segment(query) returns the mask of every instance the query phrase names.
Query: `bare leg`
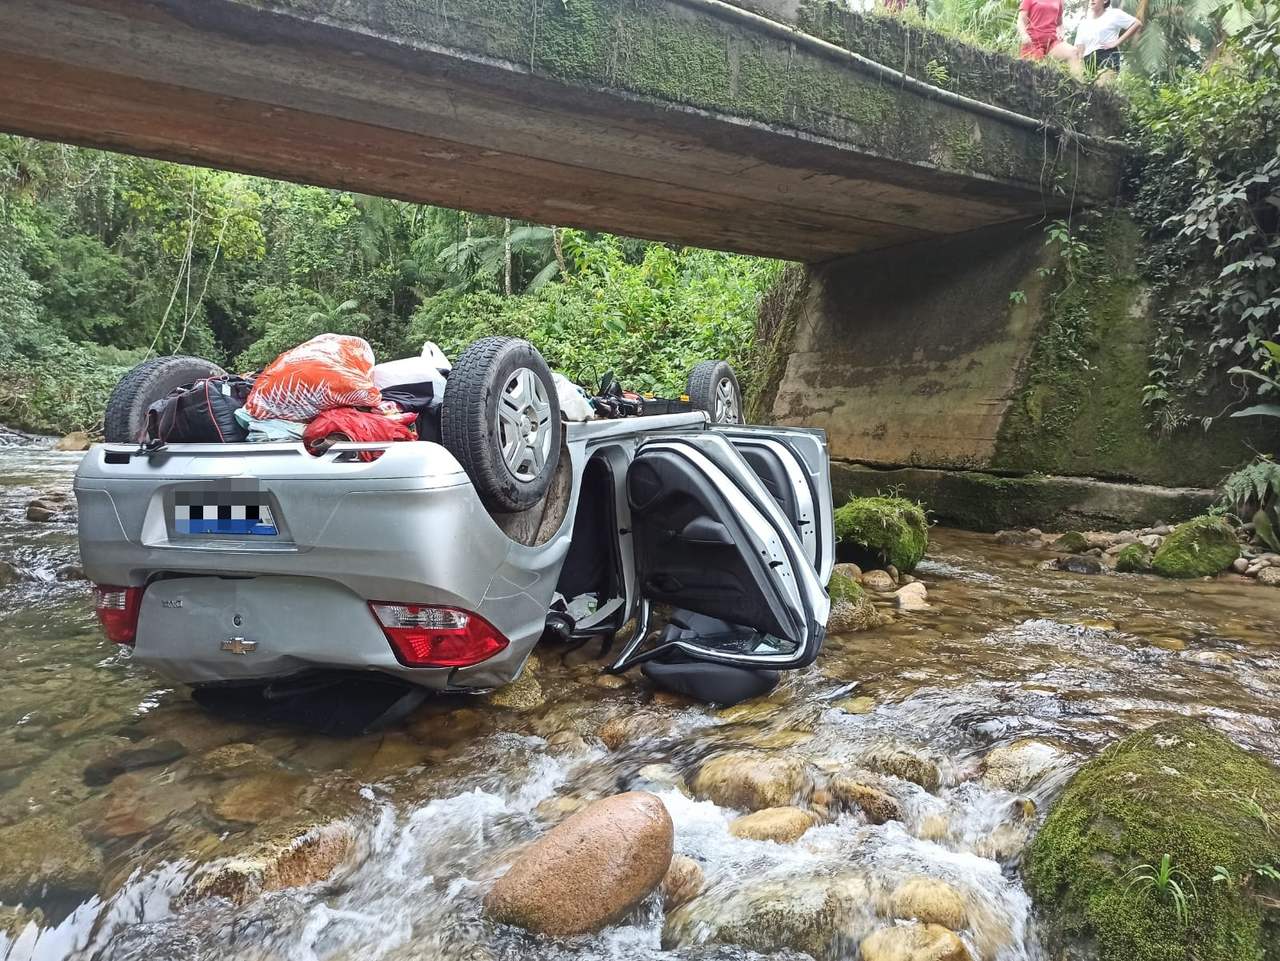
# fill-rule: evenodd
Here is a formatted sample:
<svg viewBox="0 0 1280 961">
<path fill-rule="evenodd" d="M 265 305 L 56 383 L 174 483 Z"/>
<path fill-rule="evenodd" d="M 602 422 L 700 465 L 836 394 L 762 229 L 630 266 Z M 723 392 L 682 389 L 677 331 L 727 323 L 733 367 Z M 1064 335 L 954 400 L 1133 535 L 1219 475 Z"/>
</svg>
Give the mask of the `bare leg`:
<svg viewBox="0 0 1280 961">
<path fill-rule="evenodd" d="M 1083 78 L 1084 73 L 1083 62 L 1078 50 L 1075 46 L 1059 40 L 1049 49 L 1049 56 L 1055 59 L 1065 61 L 1073 75 L 1078 79 Z"/>
</svg>

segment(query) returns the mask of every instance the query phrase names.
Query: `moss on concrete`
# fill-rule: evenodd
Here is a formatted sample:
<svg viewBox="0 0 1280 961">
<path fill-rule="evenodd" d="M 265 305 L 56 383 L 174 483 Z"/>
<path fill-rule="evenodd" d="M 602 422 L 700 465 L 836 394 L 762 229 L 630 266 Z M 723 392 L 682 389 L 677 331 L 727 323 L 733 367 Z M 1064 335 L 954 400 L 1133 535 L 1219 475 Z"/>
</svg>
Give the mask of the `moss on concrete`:
<svg viewBox="0 0 1280 961">
<path fill-rule="evenodd" d="M 800 265 L 791 265 L 784 270 L 771 288 L 763 296 L 758 310 L 751 370 L 747 379 L 753 386 L 746 399 L 748 423 L 769 423 L 779 384 L 783 376 L 800 317 L 809 294 L 811 279 L 808 269 Z"/>
<path fill-rule="evenodd" d="M 865 567 L 878 567 L 891 564 L 904 574 L 912 571 L 924 556 L 928 542 L 928 522 L 924 511 L 919 504 L 898 496 L 855 497 L 835 511 L 835 529 L 837 540 L 837 555 L 841 561 L 851 561 Z"/>
<path fill-rule="evenodd" d="M 1087 478 L 1036 475 L 1011 477 L 973 471 L 908 468 L 881 470 L 836 461 L 832 465 L 832 488 L 837 501 L 848 496 L 869 496 L 889 488 L 929 505 L 931 517 L 944 525 L 989 532 L 1016 527 L 1037 527 L 1050 530 L 1120 530 L 1181 521 L 1205 512 L 1217 499 L 1212 489 L 1173 489 L 1098 481 Z"/>
<path fill-rule="evenodd" d="M 1073 777 L 1031 845 L 1026 873 L 1030 889 L 1046 922 L 1045 929 L 1053 956 L 1094 957 L 1102 961 L 1169 961 L 1191 957 L 1203 961 L 1260 961 L 1277 947 L 1275 921 L 1255 892 L 1242 884 L 1258 864 L 1280 863 L 1280 832 L 1274 831 L 1274 812 L 1280 812 L 1280 771 L 1196 721 L 1180 720 L 1161 723 L 1112 746 Z M 1134 880 L 1139 865 L 1158 865 L 1165 854 L 1190 879 L 1189 924 L 1180 925 L 1172 901 Z M 1235 881 L 1229 884 L 1212 881 L 1216 866 L 1226 867 Z"/>
<path fill-rule="evenodd" d="M 1176 578 L 1191 578 L 1215 575 L 1227 569 L 1240 554 L 1240 545 L 1234 530 L 1221 516 L 1200 516 L 1180 525 L 1160 544 L 1151 561 L 1152 569 L 1161 576 Z"/>
<path fill-rule="evenodd" d="M 1151 567 L 1150 559 L 1151 555 L 1150 549 L 1140 543 L 1135 542 L 1127 545 L 1120 550 L 1115 559 L 1115 570 L 1121 573 L 1145 573 L 1150 571 Z"/>
<path fill-rule="evenodd" d="M 1225 470 L 1249 456 L 1248 440 L 1264 444 L 1280 440 L 1280 433 L 1265 438 L 1236 421 L 1217 421 L 1207 432 L 1197 429 L 1167 437 L 1150 430 L 1142 401 L 1154 331 L 1145 286 L 1134 269 L 1142 251 L 1139 229 L 1122 213 L 1111 213 L 1079 231 L 1088 251 L 1071 266 L 1058 262 L 1054 293 L 1049 298 L 1020 387 L 1003 421 L 990 467 L 1000 470 L 1084 475 L 1165 485 L 1209 487 L 1217 484 Z M 1224 404 L 1211 397 L 1197 413 L 1217 414 Z"/>
</svg>

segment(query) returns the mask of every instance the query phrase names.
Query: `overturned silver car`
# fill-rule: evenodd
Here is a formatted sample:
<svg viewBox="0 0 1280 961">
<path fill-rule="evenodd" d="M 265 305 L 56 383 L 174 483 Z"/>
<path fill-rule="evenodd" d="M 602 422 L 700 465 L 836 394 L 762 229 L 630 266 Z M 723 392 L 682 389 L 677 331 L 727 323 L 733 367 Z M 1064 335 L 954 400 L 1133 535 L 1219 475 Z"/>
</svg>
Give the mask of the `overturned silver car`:
<svg viewBox="0 0 1280 961">
<path fill-rule="evenodd" d="M 93 447 L 84 459 L 75 480 L 83 567 L 96 586 L 98 614 L 109 636 L 158 673 L 201 690 L 254 685 L 285 692 L 353 674 L 394 680 L 407 690 L 488 690 L 515 680 L 539 640 L 609 639 L 633 622 L 606 667 L 621 672 L 639 663 L 658 684 L 726 703 L 766 688 L 771 672 L 801 667 L 815 659 L 824 637 L 835 545 L 825 435 L 820 431 L 741 425 L 738 383 L 727 363 L 707 361 L 690 374 L 691 412 L 563 422 L 551 372 L 531 344 L 510 338 L 487 338 L 466 351 L 454 364 L 443 393 L 441 442 L 337 443 L 317 458 L 299 443 L 140 444 L 130 436 Z M 153 393 L 184 375 L 176 369 L 163 376 L 133 377 Z M 650 637 L 650 611 L 661 605 L 668 623 L 660 635 Z M 123 398 L 138 410 L 147 396 Z"/>
</svg>

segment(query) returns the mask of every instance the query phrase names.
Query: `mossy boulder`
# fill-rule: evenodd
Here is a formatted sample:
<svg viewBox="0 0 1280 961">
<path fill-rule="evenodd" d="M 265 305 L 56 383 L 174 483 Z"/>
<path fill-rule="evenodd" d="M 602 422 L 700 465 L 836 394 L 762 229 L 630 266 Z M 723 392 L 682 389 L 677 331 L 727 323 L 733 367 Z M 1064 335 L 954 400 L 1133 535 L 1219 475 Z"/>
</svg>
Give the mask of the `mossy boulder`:
<svg viewBox="0 0 1280 961">
<path fill-rule="evenodd" d="M 832 603 L 827 626 L 828 634 L 850 633 L 881 626 L 886 620 L 867 595 L 863 586 L 837 568 L 832 574 L 827 588 Z"/>
<path fill-rule="evenodd" d="M 1173 578 L 1191 578 L 1215 575 L 1227 569 L 1240 554 L 1240 545 L 1234 530 L 1222 517 L 1203 515 L 1179 525 L 1166 537 L 1152 558 L 1152 568 L 1156 573 Z"/>
<path fill-rule="evenodd" d="M 1280 770 L 1197 721 L 1165 721 L 1114 744 L 1073 776 L 1031 845 L 1026 874 L 1053 956 L 1108 961 L 1168 961 L 1190 957 L 1203 961 L 1251 961 L 1280 956 L 1280 914 L 1257 887 L 1248 883 L 1258 865 L 1280 864 L 1280 833 L 1275 826 L 1280 807 Z M 1181 922 L 1172 896 L 1143 880 L 1166 854 L 1187 897 L 1188 923 Z M 1214 882 L 1218 865 L 1229 871 L 1231 882 Z"/>
<path fill-rule="evenodd" d="M 1078 531 L 1069 531 L 1056 538 L 1050 548 L 1057 552 L 1071 554 L 1083 554 L 1091 547 L 1084 534 Z"/>
<path fill-rule="evenodd" d="M 915 502 L 896 496 L 877 496 L 873 497 L 855 497 L 834 512 L 838 559 L 855 563 L 866 569 L 892 565 L 901 573 L 911 573 L 924 556 L 928 542 L 928 522 L 923 508 Z"/>
<path fill-rule="evenodd" d="M 1146 573 L 1151 571 L 1151 553 L 1149 548 L 1139 542 L 1134 542 L 1123 547 L 1115 557 L 1115 570 L 1122 573 Z"/>
</svg>

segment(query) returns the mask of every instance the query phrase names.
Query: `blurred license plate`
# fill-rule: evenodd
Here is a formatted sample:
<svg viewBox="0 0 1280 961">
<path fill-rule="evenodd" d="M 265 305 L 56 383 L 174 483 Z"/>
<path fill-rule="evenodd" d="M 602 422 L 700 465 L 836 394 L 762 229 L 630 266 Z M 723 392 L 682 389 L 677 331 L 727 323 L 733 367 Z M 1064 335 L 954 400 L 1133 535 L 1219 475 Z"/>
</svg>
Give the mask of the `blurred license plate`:
<svg viewBox="0 0 1280 961">
<path fill-rule="evenodd" d="M 177 534 L 198 535 L 272 536 L 279 534 L 275 518 L 270 507 L 264 503 L 251 503 L 239 498 L 228 497 L 226 493 L 180 492 L 175 495 L 174 514 L 174 529 Z"/>
</svg>

